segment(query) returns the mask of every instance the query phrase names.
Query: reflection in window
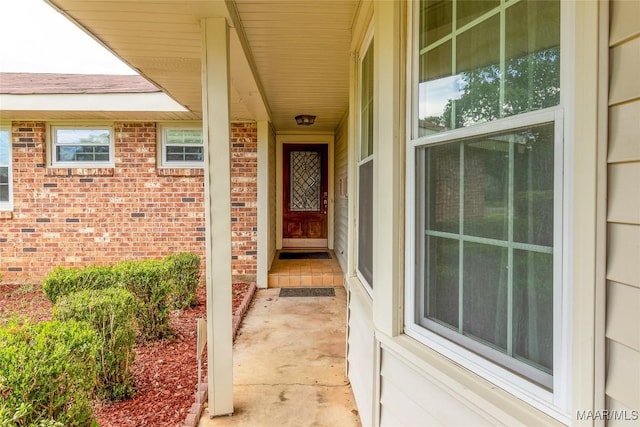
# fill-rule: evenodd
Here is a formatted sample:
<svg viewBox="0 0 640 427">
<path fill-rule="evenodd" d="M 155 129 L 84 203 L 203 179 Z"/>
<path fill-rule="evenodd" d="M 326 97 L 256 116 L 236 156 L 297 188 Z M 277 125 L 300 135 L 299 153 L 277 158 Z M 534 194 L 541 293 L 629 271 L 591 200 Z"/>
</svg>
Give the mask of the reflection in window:
<svg viewBox="0 0 640 427">
<path fill-rule="evenodd" d="M 10 129 L 0 129 L 0 208 L 5 207 L 11 202 L 11 188 L 12 184 L 11 175 L 11 169 L 12 165 L 11 158 L 11 152 Z"/>
<path fill-rule="evenodd" d="M 112 133 L 110 128 L 86 128 L 52 127 L 52 139 L 55 156 L 54 163 L 109 163 L 111 160 L 111 135 Z"/>
<path fill-rule="evenodd" d="M 442 1 L 431 0 L 422 2 L 419 56 L 419 97 L 418 120 L 419 136 L 472 125 L 557 105 L 559 101 L 559 27 L 559 1 L 514 0 L 501 5 L 499 1 L 464 1 L 460 0 Z M 453 22 L 454 10 L 457 19 Z"/>
<path fill-rule="evenodd" d="M 166 165 L 186 166 L 191 165 L 202 167 L 204 159 L 204 153 L 203 134 L 201 128 L 163 128 L 164 149 L 163 162 Z"/>
</svg>

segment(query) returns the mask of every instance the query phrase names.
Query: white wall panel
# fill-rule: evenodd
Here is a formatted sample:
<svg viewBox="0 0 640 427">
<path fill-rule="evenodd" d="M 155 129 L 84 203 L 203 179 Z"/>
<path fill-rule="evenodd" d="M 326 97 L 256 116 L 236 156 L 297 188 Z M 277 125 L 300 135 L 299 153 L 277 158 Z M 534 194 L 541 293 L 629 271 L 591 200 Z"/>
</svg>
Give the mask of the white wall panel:
<svg viewBox="0 0 640 427">
<path fill-rule="evenodd" d="M 374 400 L 373 402 L 375 367 L 375 347 L 374 328 L 372 320 L 372 305 L 368 296 L 359 284 L 354 283 L 355 279 L 350 279 L 349 284 L 350 297 L 349 312 L 348 349 L 348 374 L 363 426 L 373 425 Z"/>
</svg>

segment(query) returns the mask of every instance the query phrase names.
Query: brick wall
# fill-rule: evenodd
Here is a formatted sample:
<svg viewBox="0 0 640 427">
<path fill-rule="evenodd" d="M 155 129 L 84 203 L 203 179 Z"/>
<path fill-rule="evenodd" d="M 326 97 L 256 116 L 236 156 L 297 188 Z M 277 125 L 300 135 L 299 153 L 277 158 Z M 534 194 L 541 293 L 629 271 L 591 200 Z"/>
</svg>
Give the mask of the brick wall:
<svg viewBox="0 0 640 427">
<path fill-rule="evenodd" d="M 255 123 L 233 123 L 231 130 L 232 134 L 231 155 L 231 178 L 232 206 L 231 210 L 232 220 L 232 254 L 234 275 L 249 277 L 246 279 L 255 281 L 257 271 L 257 127 Z"/>
<path fill-rule="evenodd" d="M 6 282 L 37 282 L 58 264 L 68 266 L 112 263 L 122 259 L 162 257 L 174 252 L 187 251 L 200 254 L 204 258 L 205 239 L 204 220 L 204 181 L 202 169 L 157 169 L 156 164 L 156 123 L 114 123 L 115 150 L 115 168 L 71 169 L 48 168 L 46 160 L 46 124 L 37 122 L 13 122 L 12 127 L 13 184 L 14 212 L 0 214 L 0 269 Z M 233 197 L 234 209 L 233 272 L 235 276 L 255 276 L 256 264 L 255 250 L 256 246 L 256 129 L 254 124 L 234 124 L 232 166 L 234 170 Z"/>
</svg>

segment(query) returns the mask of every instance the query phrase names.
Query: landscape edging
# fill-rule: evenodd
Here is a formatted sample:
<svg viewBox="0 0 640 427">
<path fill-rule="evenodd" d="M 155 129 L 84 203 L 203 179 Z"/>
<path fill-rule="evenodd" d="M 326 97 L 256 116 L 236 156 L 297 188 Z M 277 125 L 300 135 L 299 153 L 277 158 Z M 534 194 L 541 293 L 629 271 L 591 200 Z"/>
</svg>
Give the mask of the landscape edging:
<svg viewBox="0 0 640 427">
<path fill-rule="evenodd" d="M 207 382 L 199 384 L 195 397 L 196 402 L 191 407 L 182 427 L 197 427 L 198 425 L 204 409 L 204 404 L 208 399 Z M 233 315 L 232 326 L 232 334 L 234 341 L 240 326 L 241 322 L 249 307 L 257 288 L 255 282 L 250 284 L 250 287 L 238 309 L 238 313 Z"/>
</svg>

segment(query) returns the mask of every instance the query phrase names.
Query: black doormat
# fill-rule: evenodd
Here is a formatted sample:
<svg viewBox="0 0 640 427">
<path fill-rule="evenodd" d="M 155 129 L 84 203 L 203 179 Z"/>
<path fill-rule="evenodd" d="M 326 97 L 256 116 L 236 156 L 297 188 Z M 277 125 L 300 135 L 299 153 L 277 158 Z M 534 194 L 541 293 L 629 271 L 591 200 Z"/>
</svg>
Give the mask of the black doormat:
<svg viewBox="0 0 640 427">
<path fill-rule="evenodd" d="M 331 297 L 335 296 L 335 292 L 334 288 L 281 288 L 279 295 L 281 297 Z"/>
<path fill-rule="evenodd" d="M 331 254 L 328 252 L 321 251 L 323 252 L 280 252 L 279 259 L 286 260 L 313 259 L 331 259 Z"/>
</svg>

